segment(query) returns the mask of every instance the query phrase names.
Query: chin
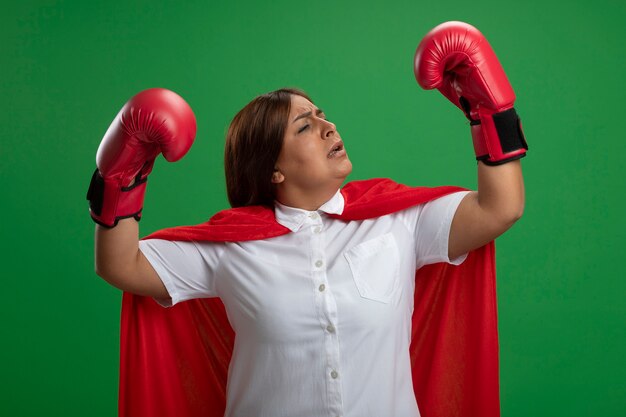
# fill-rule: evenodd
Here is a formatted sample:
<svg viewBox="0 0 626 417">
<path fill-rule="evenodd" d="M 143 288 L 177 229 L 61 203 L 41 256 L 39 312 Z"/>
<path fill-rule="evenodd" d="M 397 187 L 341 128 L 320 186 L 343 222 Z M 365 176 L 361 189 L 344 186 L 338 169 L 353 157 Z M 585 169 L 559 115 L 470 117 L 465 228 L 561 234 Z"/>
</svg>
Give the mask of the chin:
<svg viewBox="0 0 626 417">
<path fill-rule="evenodd" d="M 348 158 L 346 161 L 345 172 L 345 176 L 348 176 L 352 171 L 352 164 L 350 160 Z"/>
<path fill-rule="evenodd" d="M 338 173 L 338 177 L 342 179 L 342 183 L 352 171 L 352 164 L 348 159 L 342 166 L 339 171 Z"/>
</svg>

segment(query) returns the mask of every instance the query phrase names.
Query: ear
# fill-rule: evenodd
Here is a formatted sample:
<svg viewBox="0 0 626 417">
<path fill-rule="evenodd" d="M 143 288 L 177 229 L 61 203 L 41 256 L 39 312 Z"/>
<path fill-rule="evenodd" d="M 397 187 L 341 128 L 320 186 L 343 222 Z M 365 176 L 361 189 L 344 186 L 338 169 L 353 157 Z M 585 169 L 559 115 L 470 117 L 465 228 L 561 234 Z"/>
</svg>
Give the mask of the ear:
<svg viewBox="0 0 626 417">
<path fill-rule="evenodd" d="M 284 176 L 279 170 L 275 168 L 272 175 L 272 179 L 271 180 L 273 184 L 278 184 L 283 182 L 285 178 Z"/>
</svg>

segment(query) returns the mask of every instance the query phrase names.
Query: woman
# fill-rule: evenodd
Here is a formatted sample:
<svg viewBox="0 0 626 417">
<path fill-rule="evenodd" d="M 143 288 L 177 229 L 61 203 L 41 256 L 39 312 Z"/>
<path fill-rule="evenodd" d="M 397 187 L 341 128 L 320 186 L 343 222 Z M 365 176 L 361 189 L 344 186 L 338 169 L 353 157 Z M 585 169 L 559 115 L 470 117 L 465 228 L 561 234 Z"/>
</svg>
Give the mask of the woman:
<svg viewBox="0 0 626 417">
<path fill-rule="evenodd" d="M 345 220 L 340 217 L 353 208 L 339 189 L 353 168 L 336 127 L 303 91 L 285 88 L 255 98 L 235 116 L 227 134 L 225 160 L 228 197 L 233 207 L 269 207 L 281 233 L 242 241 L 138 239 L 138 225 L 146 178 L 160 150 L 169 161 L 179 159 L 189 148 L 195 132 L 195 119 L 185 102 L 173 93 L 154 89 L 138 94 L 122 111 L 103 140 L 98 153 L 98 165 L 90 191 L 93 218 L 103 226 L 96 226 L 96 268 L 99 275 L 123 291 L 155 298 L 164 307 L 197 298 L 220 297 L 237 336 L 229 369 L 226 416 L 419 416 L 413 389 L 409 353 L 415 270 L 424 265 L 438 263 L 462 264 L 467 253 L 488 243 L 508 229 L 521 215 L 525 204 L 520 159 L 525 149 L 520 147 L 501 156 L 491 153 L 478 164 L 478 192 L 444 190 L 438 198 L 380 216 L 357 220 Z M 148 140 L 130 129 L 129 124 L 148 134 Z"/>
</svg>

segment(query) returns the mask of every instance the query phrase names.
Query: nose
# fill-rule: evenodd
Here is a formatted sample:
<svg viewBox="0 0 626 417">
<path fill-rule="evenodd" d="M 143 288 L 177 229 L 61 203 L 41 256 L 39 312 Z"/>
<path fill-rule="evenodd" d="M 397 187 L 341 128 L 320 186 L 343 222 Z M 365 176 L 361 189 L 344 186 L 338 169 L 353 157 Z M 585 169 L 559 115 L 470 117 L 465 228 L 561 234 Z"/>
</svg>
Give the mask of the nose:
<svg viewBox="0 0 626 417">
<path fill-rule="evenodd" d="M 336 128 L 335 124 L 327 120 L 322 119 L 323 126 L 322 131 L 322 138 L 325 140 L 333 137 L 336 132 Z"/>
</svg>

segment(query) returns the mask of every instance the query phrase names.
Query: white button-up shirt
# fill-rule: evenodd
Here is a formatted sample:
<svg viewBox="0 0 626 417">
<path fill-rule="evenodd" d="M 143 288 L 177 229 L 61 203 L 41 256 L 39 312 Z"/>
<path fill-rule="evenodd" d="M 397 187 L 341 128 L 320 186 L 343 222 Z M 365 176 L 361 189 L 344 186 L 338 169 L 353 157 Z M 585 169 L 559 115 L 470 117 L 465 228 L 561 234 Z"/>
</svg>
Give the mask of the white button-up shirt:
<svg viewBox="0 0 626 417">
<path fill-rule="evenodd" d="M 413 391 L 409 351 L 414 295 L 414 270 L 425 264 L 440 262 L 462 263 L 464 256 L 451 262 L 448 258 L 448 236 L 453 215 L 465 192 L 455 193 L 424 204 L 378 218 L 356 221 L 343 221 L 325 215 L 343 213 L 344 197 L 338 192 L 316 211 L 311 212 L 275 203 L 275 214 L 278 222 L 293 232 L 265 240 L 229 243 L 217 242 L 173 242 L 161 240 L 140 241 L 140 248 L 165 284 L 172 300 L 159 300 L 163 305 L 174 304 L 191 298 L 221 297 L 236 335 L 227 386 L 226 417 L 418 417 L 419 413 Z"/>
</svg>

